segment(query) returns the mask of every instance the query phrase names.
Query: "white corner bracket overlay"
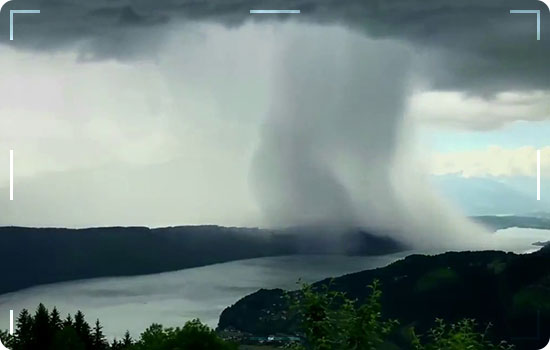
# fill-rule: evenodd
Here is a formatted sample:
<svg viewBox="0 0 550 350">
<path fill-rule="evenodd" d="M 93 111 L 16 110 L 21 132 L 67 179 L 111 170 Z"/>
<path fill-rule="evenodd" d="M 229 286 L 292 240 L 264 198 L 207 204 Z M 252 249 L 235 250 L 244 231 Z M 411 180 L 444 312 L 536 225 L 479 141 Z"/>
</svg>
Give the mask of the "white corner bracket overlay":
<svg viewBox="0 0 550 350">
<path fill-rule="evenodd" d="M 250 10 L 250 14 L 299 14 L 302 12 L 299 10 Z"/>
<path fill-rule="evenodd" d="M 541 167 L 540 158 L 540 150 L 537 150 L 536 154 L 537 164 L 537 171 L 536 169 L 537 175 L 537 200 L 541 201 L 540 200 L 540 171 Z"/>
<path fill-rule="evenodd" d="M 13 20 L 14 14 L 36 14 L 40 13 L 40 10 L 10 10 L 10 40 L 13 40 L 14 27 L 13 26 Z"/>
<path fill-rule="evenodd" d="M 10 310 L 10 328 L 9 333 L 12 337 L 14 333 L 14 321 L 13 310 Z M 3 345 L 3 344 L 0 338 L 0 350 L 11 350 L 7 348 Z"/>
<path fill-rule="evenodd" d="M 14 177 L 14 151 L 12 150 L 10 150 L 9 155 L 9 176 L 10 186 L 9 191 L 10 201 L 13 201 Z"/>
<path fill-rule="evenodd" d="M 536 14 L 537 18 L 537 40 L 541 41 L 540 40 L 540 33 L 541 11 L 539 10 L 510 10 L 510 14 Z"/>
</svg>

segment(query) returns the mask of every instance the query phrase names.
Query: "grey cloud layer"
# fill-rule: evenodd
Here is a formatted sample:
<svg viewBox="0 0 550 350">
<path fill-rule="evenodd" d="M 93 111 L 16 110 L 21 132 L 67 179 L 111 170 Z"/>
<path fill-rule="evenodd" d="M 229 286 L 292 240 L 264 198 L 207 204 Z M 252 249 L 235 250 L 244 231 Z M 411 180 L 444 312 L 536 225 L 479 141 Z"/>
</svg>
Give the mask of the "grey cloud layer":
<svg viewBox="0 0 550 350">
<path fill-rule="evenodd" d="M 436 89 L 467 90 L 481 94 L 512 89 L 547 89 L 550 70 L 550 16 L 544 4 L 534 0 L 489 0 L 485 1 L 465 0 L 424 0 L 420 1 L 402 0 L 345 1 L 339 0 L 271 1 L 244 0 L 220 1 L 173 0 L 137 1 L 35 0 L 29 1 L 15 0 L 6 5 L 0 17 L 0 27 L 8 28 L 9 9 L 41 9 L 41 15 L 21 15 L 16 18 L 15 41 L 10 43 L 22 48 L 44 50 L 77 49 L 82 60 L 113 58 L 122 59 L 136 59 L 153 56 L 162 43 L 163 35 L 171 24 L 189 21 L 206 21 L 220 23 L 227 26 L 237 26 L 251 19 L 250 9 L 273 8 L 300 9 L 302 13 L 296 16 L 253 16 L 254 21 L 293 20 L 349 26 L 372 37 L 397 39 L 411 43 L 421 51 L 420 72 L 430 77 L 430 83 Z M 510 15 L 509 9 L 540 9 L 542 13 L 541 41 L 536 40 L 536 15 Z M 9 34 L 7 30 L 0 35 L 3 42 L 8 42 Z"/>
</svg>

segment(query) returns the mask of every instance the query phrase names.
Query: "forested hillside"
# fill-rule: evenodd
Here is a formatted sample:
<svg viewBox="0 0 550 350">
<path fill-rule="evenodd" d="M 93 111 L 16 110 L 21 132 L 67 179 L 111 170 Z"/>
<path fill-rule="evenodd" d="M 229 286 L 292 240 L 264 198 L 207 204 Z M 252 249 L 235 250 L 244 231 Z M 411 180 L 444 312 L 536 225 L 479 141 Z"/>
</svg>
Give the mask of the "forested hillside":
<svg viewBox="0 0 550 350">
<path fill-rule="evenodd" d="M 0 294 L 40 284 L 97 277 L 134 275 L 155 273 L 243 259 L 270 256 L 301 254 L 331 254 L 336 253 L 360 255 L 383 254 L 404 250 L 404 246 L 388 238 L 378 237 L 359 230 L 333 234 L 319 235 L 316 231 L 303 229 L 267 230 L 248 228 L 229 228 L 217 226 L 184 226 L 153 229 L 142 227 L 118 227 L 83 229 L 31 228 L 9 227 L 0 228 L 0 264 L 7 268 L 0 285 Z"/>
<path fill-rule="evenodd" d="M 383 268 L 358 272 L 333 279 L 321 281 L 313 285 L 314 290 L 329 286 L 330 290 L 342 292 L 360 304 L 367 301 L 370 291 L 367 286 L 375 280 L 380 280 L 382 313 L 385 317 L 398 319 L 403 330 L 413 326 L 421 333 L 425 332 L 432 326 L 435 319 L 440 318 L 452 323 L 465 318 L 476 319 L 481 326 L 493 325 L 491 332 L 497 337 L 512 342 L 520 348 L 533 349 L 535 345 L 540 345 L 550 337 L 550 247 L 546 246 L 536 253 L 521 255 L 496 251 L 472 252 L 451 252 L 434 256 L 413 255 Z M 285 290 L 261 290 L 242 299 L 222 313 L 219 323 L 219 330 L 231 329 L 250 334 L 261 335 L 277 333 L 294 334 L 299 331 L 299 320 L 290 312 Z"/>
</svg>

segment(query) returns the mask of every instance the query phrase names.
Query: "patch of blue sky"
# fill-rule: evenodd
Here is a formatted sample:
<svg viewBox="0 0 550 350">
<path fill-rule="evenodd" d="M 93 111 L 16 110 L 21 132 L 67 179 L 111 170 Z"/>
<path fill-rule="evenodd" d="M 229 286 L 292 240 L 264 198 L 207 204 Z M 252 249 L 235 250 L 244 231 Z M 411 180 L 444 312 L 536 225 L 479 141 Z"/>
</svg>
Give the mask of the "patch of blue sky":
<svg viewBox="0 0 550 350">
<path fill-rule="evenodd" d="M 504 148 L 517 148 L 525 146 L 531 146 L 537 148 L 545 147 L 550 145 L 550 121 L 519 121 L 510 123 L 499 129 L 478 131 L 466 130 L 454 130 L 432 127 L 423 128 L 420 134 L 424 145 L 429 146 L 433 151 L 440 152 L 455 152 L 485 149 L 490 146 L 498 146 Z"/>
</svg>

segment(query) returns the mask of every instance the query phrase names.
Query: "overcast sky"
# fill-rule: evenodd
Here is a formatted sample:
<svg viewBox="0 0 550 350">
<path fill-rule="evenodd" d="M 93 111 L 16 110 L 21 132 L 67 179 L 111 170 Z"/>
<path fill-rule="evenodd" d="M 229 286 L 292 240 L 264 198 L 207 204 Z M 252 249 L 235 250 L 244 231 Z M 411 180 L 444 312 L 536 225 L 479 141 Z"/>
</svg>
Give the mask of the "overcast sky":
<svg viewBox="0 0 550 350">
<path fill-rule="evenodd" d="M 318 187 L 274 202 L 261 200 L 284 188 L 304 187 L 295 174 L 283 181 L 273 179 L 273 163 L 288 166 L 288 158 L 272 157 L 273 152 L 290 152 L 293 159 L 310 160 L 310 155 L 296 154 L 296 148 L 282 151 L 281 133 L 292 130 L 335 147 L 397 149 L 404 143 L 415 142 L 428 174 L 470 177 L 534 177 L 536 149 L 543 149 L 543 176 L 550 176 L 550 148 L 546 140 L 550 134 L 550 12 L 543 3 L 536 1 L 418 0 L 338 1 L 157 0 L 153 1 L 83 0 L 13 1 L 3 6 L 0 18 L 0 72 L 0 225 L 63 226 L 143 225 L 154 226 L 185 224 L 262 225 L 274 206 L 296 202 L 319 209 L 313 216 L 331 212 L 342 205 L 316 207 Z M 320 96 L 330 96 L 330 106 L 341 106 L 330 113 L 343 115 L 340 123 L 321 123 L 304 117 L 300 124 L 286 119 L 284 127 L 278 126 L 276 113 L 304 115 L 327 112 L 297 105 L 286 109 L 277 105 L 285 100 L 313 101 Z M 362 96 L 353 89 L 380 90 L 380 97 L 369 91 L 369 109 L 380 113 L 368 123 L 356 124 L 359 119 L 346 119 L 346 114 L 359 112 L 337 96 L 359 102 Z M 8 201 L 8 150 L 15 149 L 16 178 L 15 201 Z M 300 15 L 250 15 L 249 9 L 301 9 Z M 39 9 L 41 14 L 15 14 L 14 41 L 9 41 L 9 9 Z M 541 41 L 536 40 L 536 15 L 510 15 L 509 9 L 541 10 Z M 383 134 L 400 142 L 351 143 L 330 133 L 373 140 Z M 337 184 L 324 175 L 315 180 L 336 198 L 328 187 Z M 348 176 L 347 191 L 360 191 L 361 183 Z M 316 164 L 290 169 L 316 172 Z M 391 209 L 369 205 L 369 210 L 382 213 Z M 383 175 L 363 169 L 349 167 L 374 177 Z M 362 134 L 346 134 L 360 124 Z M 402 141 L 400 128 L 411 130 Z M 392 114 L 385 130 L 385 111 Z M 371 66 L 363 71 L 359 57 Z M 353 80 L 376 79 L 368 85 Z M 344 162 L 342 153 L 330 159 Z M 370 156 L 364 162 L 383 161 Z M 332 70 L 331 62 L 343 67 Z"/>
</svg>

